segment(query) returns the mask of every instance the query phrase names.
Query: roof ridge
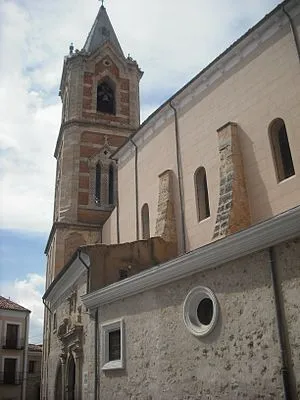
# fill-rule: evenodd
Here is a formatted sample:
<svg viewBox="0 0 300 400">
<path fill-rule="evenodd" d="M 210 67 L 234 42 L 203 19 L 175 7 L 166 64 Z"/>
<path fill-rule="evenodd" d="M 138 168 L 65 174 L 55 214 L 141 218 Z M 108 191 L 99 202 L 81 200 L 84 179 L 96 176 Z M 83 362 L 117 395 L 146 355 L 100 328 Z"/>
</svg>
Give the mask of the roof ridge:
<svg viewBox="0 0 300 400">
<path fill-rule="evenodd" d="M 22 306 L 15 302 L 10 299 L 0 295 L 0 309 L 11 310 L 20 311 L 24 311 L 31 312 L 30 310 Z"/>
</svg>

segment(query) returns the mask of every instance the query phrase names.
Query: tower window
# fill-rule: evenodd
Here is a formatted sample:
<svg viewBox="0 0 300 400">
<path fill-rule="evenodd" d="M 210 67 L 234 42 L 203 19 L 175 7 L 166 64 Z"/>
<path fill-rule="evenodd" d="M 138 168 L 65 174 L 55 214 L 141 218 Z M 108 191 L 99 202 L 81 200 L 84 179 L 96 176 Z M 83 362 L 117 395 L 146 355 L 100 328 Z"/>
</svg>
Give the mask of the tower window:
<svg viewBox="0 0 300 400">
<path fill-rule="evenodd" d="M 95 202 L 96 204 L 100 204 L 101 196 L 101 167 L 100 163 L 97 163 L 96 168 L 95 185 Z"/>
<path fill-rule="evenodd" d="M 97 111 L 98 111 L 109 114 L 115 114 L 115 95 L 114 91 L 111 86 L 107 83 L 105 82 L 101 82 L 97 87 Z"/>
<path fill-rule="evenodd" d="M 143 239 L 147 239 L 150 238 L 150 234 L 149 217 L 149 208 L 147 203 L 145 203 L 142 208 L 141 214 L 142 220 L 142 237 Z"/>
<path fill-rule="evenodd" d="M 114 204 L 114 179 L 115 175 L 114 166 L 111 164 L 110 163 L 109 170 L 109 186 L 108 190 L 109 204 L 112 205 Z"/>
<path fill-rule="evenodd" d="M 194 175 L 196 201 L 196 203 L 198 219 L 199 222 L 209 217 L 210 216 L 210 212 L 208 192 L 207 181 L 206 176 L 206 172 L 204 167 L 199 167 L 196 171 Z"/>
<path fill-rule="evenodd" d="M 284 121 L 280 117 L 271 122 L 269 130 L 269 134 L 271 145 L 277 176 L 278 181 L 281 181 L 295 174 L 295 172 L 290 148 L 286 129 Z"/>
</svg>

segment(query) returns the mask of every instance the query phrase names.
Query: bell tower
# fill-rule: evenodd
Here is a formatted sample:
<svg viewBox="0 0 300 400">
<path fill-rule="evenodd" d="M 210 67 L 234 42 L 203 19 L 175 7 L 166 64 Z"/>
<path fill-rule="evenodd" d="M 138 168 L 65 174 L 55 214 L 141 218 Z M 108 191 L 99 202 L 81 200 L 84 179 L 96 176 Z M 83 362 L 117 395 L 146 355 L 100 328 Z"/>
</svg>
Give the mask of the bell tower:
<svg viewBox="0 0 300 400">
<path fill-rule="evenodd" d="M 79 245 L 101 243 L 101 235 L 102 227 L 114 208 L 116 196 L 116 171 L 114 163 L 110 156 L 139 126 L 139 81 L 143 75 L 137 64 L 131 57 L 125 57 L 110 21 L 105 8 L 102 4 L 82 50 L 75 50 L 72 44 L 69 49 L 69 55 L 65 57 L 59 94 L 62 101 L 62 119 L 54 156 L 57 160 L 57 165 L 53 224 L 46 248 L 48 260 L 46 286 L 48 286 L 57 274 L 69 260 Z"/>
</svg>

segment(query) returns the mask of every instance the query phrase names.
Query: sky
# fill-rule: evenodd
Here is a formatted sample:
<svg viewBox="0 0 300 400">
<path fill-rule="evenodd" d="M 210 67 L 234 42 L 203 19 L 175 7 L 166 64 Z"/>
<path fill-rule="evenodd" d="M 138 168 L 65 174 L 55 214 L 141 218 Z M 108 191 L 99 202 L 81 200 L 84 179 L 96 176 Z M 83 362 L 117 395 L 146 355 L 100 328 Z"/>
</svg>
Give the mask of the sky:
<svg viewBox="0 0 300 400">
<path fill-rule="evenodd" d="M 53 154 L 61 119 L 61 103 L 58 93 L 64 56 L 68 54 L 69 45 L 73 41 L 75 48 L 81 49 L 97 14 L 101 2 L 93 0 L 0 0 L 0 246 L 0 294 L 10 298 L 31 310 L 30 343 L 42 343 L 43 306 L 41 298 L 44 291 L 46 259 L 44 255 L 44 249 L 52 223 L 55 175 L 55 161 Z M 141 98 L 141 121 L 161 104 L 277 5 L 279 0 L 254 0 L 250 1 L 230 0 L 150 0 L 106 0 L 104 3 L 125 55 L 130 54 L 138 63 L 144 74 L 140 84 Z"/>
</svg>

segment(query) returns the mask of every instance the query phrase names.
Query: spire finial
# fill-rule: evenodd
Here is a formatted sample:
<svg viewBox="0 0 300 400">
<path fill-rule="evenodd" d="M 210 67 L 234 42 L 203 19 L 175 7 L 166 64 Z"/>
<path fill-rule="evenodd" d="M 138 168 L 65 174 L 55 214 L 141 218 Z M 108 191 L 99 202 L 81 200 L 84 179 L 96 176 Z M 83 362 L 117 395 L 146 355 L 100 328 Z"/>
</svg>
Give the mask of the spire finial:
<svg viewBox="0 0 300 400">
<path fill-rule="evenodd" d="M 105 0 L 100 0 L 101 2 L 101 7 L 104 7 L 104 3 L 103 5 L 104 1 Z"/>
</svg>

